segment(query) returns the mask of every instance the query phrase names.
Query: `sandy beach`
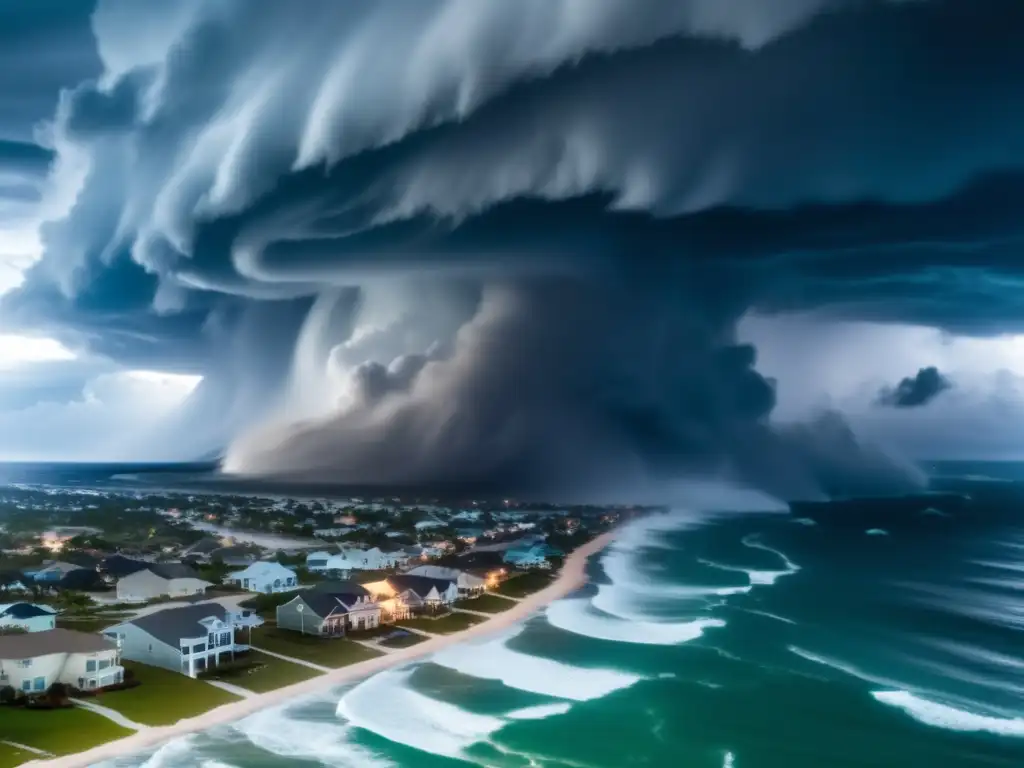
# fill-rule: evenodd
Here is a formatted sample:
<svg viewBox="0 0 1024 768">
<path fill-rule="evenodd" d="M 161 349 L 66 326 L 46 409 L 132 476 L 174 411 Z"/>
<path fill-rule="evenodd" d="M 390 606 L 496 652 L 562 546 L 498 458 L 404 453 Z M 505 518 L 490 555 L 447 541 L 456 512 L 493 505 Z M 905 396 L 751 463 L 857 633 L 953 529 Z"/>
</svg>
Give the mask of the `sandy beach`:
<svg viewBox="0 0 1024 768">
<path fill-rule="evenodd" d="M 45 760 L 36 760 L 23 764 L 27 766 L 47 766 L 51 768 L 83 768 L 105 761 L 153 749 L 165 741 L 235 721 L 262 710 L 320 691 L 359 680 L 386 669 L 417 660 L 465 640 L 499 632 L 520 622 L 552 602 L 574 592 L 586 583 L 585 567 L 589 557 L 605 548 L 613 539 L 615 533 L 609 532 L 598 537 L 570 554 L 556 580 L 546 588 L 521 600 L 512 608 L 461 632 L 435 638 L 393 653 L 341 668 L 312 679 L 216 708 L 196 717 L 182 720 L 172 725 L 148 728 L 123 739 L 104 744 L 82 753 Z"/>
</svg>

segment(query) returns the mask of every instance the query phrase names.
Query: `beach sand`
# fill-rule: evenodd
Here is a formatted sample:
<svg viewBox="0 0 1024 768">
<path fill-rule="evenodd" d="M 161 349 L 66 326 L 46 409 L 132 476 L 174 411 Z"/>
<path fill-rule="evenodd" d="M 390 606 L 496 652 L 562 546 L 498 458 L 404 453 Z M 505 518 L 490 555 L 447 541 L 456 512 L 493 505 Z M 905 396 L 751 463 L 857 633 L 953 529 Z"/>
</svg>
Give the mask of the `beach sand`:
<svg viewBox="0 0 1024 768">
<path fill-rule="evenodd" d="M 338 669 L 315 678 L 256 696 L 221 706 L 199 716 L 182 720 L 172 725 L 148 728 L 123 739 L 107 743 L 81 753 L 47 760 L 30 761 L 24 766 L 46 766 L 50 768 L 85 768 L 100 762 L 150 750 L 169 740 L 241 719 L 269 707 L 283 704 L 300 697 L 356 681 L 386 669 L 417 660 L 465 640 L 499 632 L 521 622 L 540 609 L 578 589 L 586 583 L 585 569 L 588 558 L 608 545 L 615 535 L 609 531 L 569 554 L 556 580 L 545 588 L 519 601 L 513 608 L 460 632 L 432 639 L 396 652 Z"/>
</svg>

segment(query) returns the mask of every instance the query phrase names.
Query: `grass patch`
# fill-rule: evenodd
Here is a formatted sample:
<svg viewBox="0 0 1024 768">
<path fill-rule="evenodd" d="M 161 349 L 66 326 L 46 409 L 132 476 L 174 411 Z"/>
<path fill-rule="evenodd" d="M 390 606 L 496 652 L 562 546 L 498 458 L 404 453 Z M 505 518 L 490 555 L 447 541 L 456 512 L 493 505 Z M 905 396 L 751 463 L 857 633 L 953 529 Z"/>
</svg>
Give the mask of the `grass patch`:
<svg viewBox="0 0 1024 768">
<path fill-rule="evenodd" d="M 554 580 L 556 574 L 552 572 L 536 571 L 531 571 L 510 578 L 499 585 L 495 591 L 499 594 L 517 598 L 521 598 L 545 588 Z"/>
<path fill-rule="evenodd" d="M 378 641 L 379 645 L 389 648 L 403 648 L 412 646 L 427 640 L 428 638 L 422 635 L 409 632 Z"/>
<path fill-rule="evenodd" d="M 237 701 L 239 697 L 203 682 L 172 671 L 125 660 L 124 667 L 132 672 L 141 685 L 131 689 L 98 694 L 97 703 L 119 712 L 135 722 L 152 726 L 173 724 L 180 720 L 198 715 L 223 704 Z"/>
<path fill-rule="evenodd" d="M 104 617 L 93 617 L 71 618 L 59 617 L 56 622 L 56 627 L 80 632 L 91 633 L 99 633 L 110 627 L 121 623 L 123 619 Z"/>
<path fill-rule="evenodd" d="M 458 600 L 455 604 L 456 607 L 461 608 L 488 613 L 497 613 L 502 612 L 511 608 L 515 605 L 514 601 L 496 595 L 488 594 L 484 594 L 474 598 Z"/>
<path fill-rule="evenodd" d="M 331 639 L 312 636 L 289 630 L 265 626 L 252 631 L 252 645 L 279 654 L 301 659 L 323 666 L 337 668 L 374 658 L 381 654 L 363 646 L 342 638 Z"/>
<path fill-rule="evenodd" d="M 12 768 L 30 760 L 34 759 L 39 756 L 32 753 L 18 749 L 7 744 L 0 743 L 0 768 Z"/>
<path fill-rule="evenodd" d="M 485 620 L 484 618 L 464 613 L 450 613 L 435 619 L 422 617 L 397 622 L 396 626 L 422 630 L 426 632 L 438 634 L 447 634 L 461 631 Z"/>
<path fill-rule="evenodd" d="M 51 710 L 30 710 L 17 707 L 3 706 L 0 710 L 0 741 L 9 740 L 59 755 L 64 755 L 80 753 L 104 743 L 131 735 L 133 731 L 121 727 L 101 716 L 77 707 Z"/>
<path fill-rule="evenodd" d="M 232 668 L 219 669 L 212 672 L 207 679 L 219 680 L 259 693 L 273 690 L 316 677 L 321 673 L 311 668 L 289 662 L 254 651 L 238 657 L 254 665 L 248 669 Z"/>
</svg>

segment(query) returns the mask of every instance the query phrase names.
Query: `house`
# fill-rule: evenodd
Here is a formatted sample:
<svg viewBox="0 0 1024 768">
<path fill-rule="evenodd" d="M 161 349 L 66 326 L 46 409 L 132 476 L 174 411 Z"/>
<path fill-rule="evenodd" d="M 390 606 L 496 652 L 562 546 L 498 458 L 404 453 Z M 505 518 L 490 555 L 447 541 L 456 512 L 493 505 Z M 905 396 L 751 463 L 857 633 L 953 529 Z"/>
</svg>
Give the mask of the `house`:
<svg viewBox="0 0 1024 768">
<path fill-rule="evenodd" d="M 298 584 L 296 572 L 276 562 L 257 562 L 249 565 L 246 569 L 229 574 L 225 579 L 225 583 L 233 583 L 246 590 L 254 592 L 269 593 L 285 592 L 295 589 Z"/>
<path fill-rule="evenodd" d="M 55 629 L 55 617 L 56 611 L 47 606 L 24 602 L 6 604 L 0 604 L 0 629 L 19 628 L 31 633 Z"/>
<path fill-rule="evenodd" d="M 120 554 L 116 554 L 102 560 L 97 569 L 108 583 L 115 583 L 120 579 L 147 568 L 152 563 L 126 557 Z"/>
<path fill-rule="evenodd" d="M 119 600 L 139 602 L 161 597 L 182 597 L 204 593 L 212 584 L 199 578 L 198 574 L 188 566 L 178 563 L 160 564 L 147 564 L 147 569 L 138 571 L 117 582 L 117 596 Z"/>
<path fill-rule="evenodd" d="M 309 634 L 328 636 L 341 636 L 352 630 L 360 631 L 378 627 L 381 621 L 381 607 L 367 589 L 355 584 L 320 584 L 314 589 L 304 591 L 289 602 L 276 608 L 277 626 Z"/>
<path fill-rule="evenodd" d="M 454 581 L 407 574 L 398 574 L 377 582 L 367 583 L 363 585 L 379 602 L 383 618 L 391 621 L 405 619 L 420 613 L 430 613 L 445 609 L 455 602 L 459 595 L 457 586 Z"/>
<path fill-rule="evenodd" d="M 378 547 L 374 547 L 366 550 L 355 548 L 343 548 L 341 553 L 346 559 L 354 564 L 352 568 L 363 570 L 379 570 L 393 568 L 405 563 L 409 559 L 407 554 L 400 550 L 385 552 Z"/>
<path fill-rule="evenodd" d="M 263 621 L 256 613 L 247 611 L 230 611 L 220 604 L 211 602 L 158 611 L 106 629 L 103 634 L 119 641 L 123 658 L 171 670 L 194 678 L 200 673 L 226 660 L 233 659 L 236 653 L 249 650 L 249 645 L 236 642 L 235 633 L 237 629 L 263 625 Z"/>
<path fill-rule="evenodd" d="M 0 573 L 0 593 L 11 592 L 18 592 L 20 593 L 29 591 L 25 583 L 28 579 L 22 576 L 21 572 L 17 571 L 4 571 Z"/>
<path fill-rule="evenodd" d="M 101 574 L 93 568 L 79 568 L 65 573 L 61 579 L 54 584 L 50 584 L 56 591 L 96 591 L 105 589 L 109 586 L 104 580 Z"/>
<path fill-rule="evenodd" d="M 432 565 L 422 565 L 406 571 L 407 575 L 422 576 L 430 578 L 455 582 L 460 597 L 482 594 L 486 586 L 486 580 L 479 576 L 458 569 Z"/>
<path fill-rule="evenodd" d="M 242 545 L 235 545 L 214 549 L 209 556 L 210 563 L 219 563 L 231 567 L 243 567 L 255 562 L 258 560 L 258 553 L 248 546 Z"/>
<path fill-rule="evenodd" d="M 474 544 L 484 535 L 485 529 L 481 527 L 468 527 L 457 529 L 456 536 L 459 540 L 467 544 Z"/>
<path fill-rule="evenodd" d="M 63 629 L 50 629 L 44 631 L 0 636 L 0 688 L 9 686 L 26 693 L 43 693 L 57 681 L 83 690 L 103 688 L 123 681 L 124 670 L 120 665 L 119 650 L 116 642 L 97 634 L 79 632 Z"/>
<path fill-rule="evenodd" d="M 306 569 L 312 572 L 321 572 L 327 570 L 326 566 L 333 554 L 323 551 L 309 553 L 306 558 L 305 565 Z"/>
<path fill-rule="evenodd" d="M 549 557 L 561 555 L 559 551 L 544 543 L 531 544 L 533 545 L 515 547 L 508 550 L 504 553 L 504 562 L 519 568 L 530 568 L 534 567 L 545 568 L 550 568 Z"/>
<path fill-rule="evenodd" d="M 42 566 L 24 570 L 24 574 L 31 577 L 36 583 L 43 584 L 55 584 L 63 579 L 66 574 L 72 571 L 81 569 L 81 566 L 65 562 L 55 561 L 45 561 Z"/>
</svg>

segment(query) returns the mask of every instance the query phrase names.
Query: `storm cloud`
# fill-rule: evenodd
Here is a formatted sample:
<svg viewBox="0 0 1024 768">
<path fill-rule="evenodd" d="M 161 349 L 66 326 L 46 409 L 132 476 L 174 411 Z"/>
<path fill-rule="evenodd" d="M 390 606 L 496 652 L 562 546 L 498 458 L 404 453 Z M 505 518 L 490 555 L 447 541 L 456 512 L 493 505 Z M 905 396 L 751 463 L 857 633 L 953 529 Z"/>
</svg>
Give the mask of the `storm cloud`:
<svg viewBox="0 0 1024 768">
<path fill-rule="evenodd" d="M 60 87 L 47 125 L 8 131 L 20 144 L 0 159 L 38 189 L 40 254 L 20 285 L 0 298 L 0 318 L 7 328 L 39 332 L 123 365 L 203 375 L 173 431 L 183 448 L 227 446 L 227 470 L 335 482 L 467 481 L 511 487 L 656 486 L 684 473 L 727 475 L 790 496 L 915 486 L 916 473 L 856 435 L 835 412 L 786 427 L 775 423 L 776 384 L 758 373 L 756 349 L 737 340 L 734 327 L 744 313 L 812 312 L 823 321 L 864 320 L 921 324 L 960 334 L 1003 334 L 1023 327 L 1020 206 L 1024 183 L 1024 48 L 1024 7 L 1012 0 L 738 1 L 535 0 L 513 4 L 447 0 L 336 3 L 100 0 L 89 20 L 99 67 Z"/>
<path fill-rule="evenodd" d="M 941 374 L 935 366 L 919 369 L 915 376 L 903 378 L 895 388 L 889 387 L 883 389 L 878 396 L 878 404 L 883 406 L 897 408 L 912 408 L 927 405 L 943 392 L 953 387 L 952 382 Z"/>
</svg>

